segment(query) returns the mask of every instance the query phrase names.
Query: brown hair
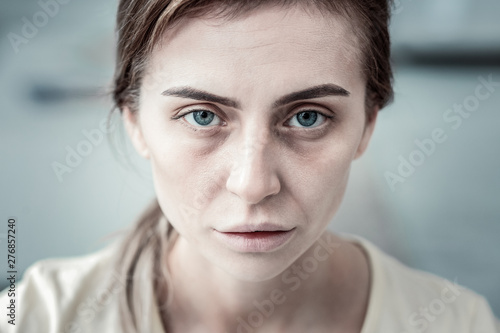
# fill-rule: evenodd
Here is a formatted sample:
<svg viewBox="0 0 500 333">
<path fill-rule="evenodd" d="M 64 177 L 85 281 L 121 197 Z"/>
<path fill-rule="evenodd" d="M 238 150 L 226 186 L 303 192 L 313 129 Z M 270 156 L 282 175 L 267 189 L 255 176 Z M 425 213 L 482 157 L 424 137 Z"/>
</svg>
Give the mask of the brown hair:
<svg viewBox="0 0 500 333">
<path fill-rule="evenodd" d="M 393 99 L 392 72 L 390 60 L 390 41 L 388 29 L 392 0 L 200 0 L 120 0 L 117 17 L 117 32 L 118 36 L 117 57 L 113 91 L 115 106 L 121 111 L 126 105 L 133 113 L 138 110 L 139 93 L 149 56 L 165 31 L 183 18 L 191 18 L 209 15 L 221 18 L 233 19 L 249 13 L 264 6 L 279 6 L 288 7 L 296 5 L 318 9 L 327 13 L 339 14 L 349 22 L 358 40 L 361 53 L 362 67 L 366 80 L 366 120 L 371 120 L 377 112 Z M 169 276 L 165 266 L 167 253 L 177 235 L 173 228 L 163 215 L 156 200 L 144 214 L 123 244 L 123 256 L 119 259 L 118 268 L 126 278 L 125 292 L 120 293 L 122 322 L 125 330 L 146 332 L 150 331 L 144 314 L 150 303 L 146 295 L 156 295 L 155 301 L 161 308 L 167 301 Z M 164 314 L 163 319 L 168 317 Z"/>
</svg>

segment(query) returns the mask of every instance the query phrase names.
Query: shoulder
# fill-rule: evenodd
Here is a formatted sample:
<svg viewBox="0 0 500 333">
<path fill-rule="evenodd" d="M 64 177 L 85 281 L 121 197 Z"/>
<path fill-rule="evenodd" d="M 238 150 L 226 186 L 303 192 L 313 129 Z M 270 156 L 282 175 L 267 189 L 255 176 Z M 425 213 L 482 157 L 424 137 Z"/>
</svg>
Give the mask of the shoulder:
<svg viewBox="0 0 500 333">
<path fill-rule="evenodd" d="M 353 237 L 353 241 L 359 244 L 365 250 L 370 262 L 372 279 L 368 311 L 362 333 L 381 332 L 394 332 L 398 333 L 413 332 L 495 333 L 500 331 L 500 323 L 493 314 L 485 298 L 458 284 L 458 280 L 450 281 L 432 274 L 405 266 L 394 258 L 384 253 L 371 243 L 359 237 Z"/>
<path fill-rule="evenodd" d="M 101 323 L 103 318 L 112 319 L 117 317 L 118 310 L 116 298 L 117 293 L 120 288 L 120 283 L 125 283 L 119 277 L 115 270 L 115 264 L 118 248 L 117 242 L 89 255 L 62 259 L 47 259 L 39 261 L 28 268 L 25 272 L 22 280 L 17 282 L 14 295 L 8 293 L 8 288 L 0 294 L 0 306 L 6 306 L 14 296 L 16 303 L 16 314 L 15 325 L 9 324 L 5 321 L 0 322 L 0 331 L 13 332 L 33 332 L 37 331 L 62 333 L 71 332 L 86 332 L 86 329 Z"/>
</svg>

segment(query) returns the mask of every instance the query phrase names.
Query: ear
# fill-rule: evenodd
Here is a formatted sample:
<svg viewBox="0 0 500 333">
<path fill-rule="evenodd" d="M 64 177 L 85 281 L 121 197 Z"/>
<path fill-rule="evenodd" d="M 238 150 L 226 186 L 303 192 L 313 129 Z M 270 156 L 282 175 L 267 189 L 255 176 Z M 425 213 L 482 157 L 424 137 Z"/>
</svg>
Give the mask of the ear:
<svg viewBox="0 0 500 333">
<path fill-rule="evenodd" d="M 375 126 L 379 109 L 377 106 L 376 108 L 373 115 L 371 120 L 365 124 L 365 128 L 355 156 L 354 159 L 358 159 L 359 157 L 363 155 L 367 148 L 373 133 Z"/>
<path fill-rule="evenodd" d="M 132 143 L 138 154 L 147 159 L 150 157 L 148 147 L 144 138 L 141 127 L 139 121 L 137 112 L 132 112 L 129 107 L 124 106 L 122 110 L 122 115 L 125 128 Z"/>
</svg>

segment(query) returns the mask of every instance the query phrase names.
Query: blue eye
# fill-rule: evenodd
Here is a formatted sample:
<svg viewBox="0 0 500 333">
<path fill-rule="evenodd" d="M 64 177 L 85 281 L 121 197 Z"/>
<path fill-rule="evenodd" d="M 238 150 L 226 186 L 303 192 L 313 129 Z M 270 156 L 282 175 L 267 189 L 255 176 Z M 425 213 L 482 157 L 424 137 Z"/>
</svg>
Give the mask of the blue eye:
<svg viewBox="0 0 500 333">
<path fill-rule="evenodd" d="M 198 111 L 193 111 L 183 116 L 186 120 L 187 121 L 194 126 L 198 126 L 207 127 L 211 126 L 218 125 L 221 123 L 220 118 L 212 112 L 205 110 L 196 110 Z M 215 122 L 212 121 L 215 119 Z"/>
<path fill-rule="evenodd" d="M 321 113 L 314 111 L 302 111 L 293 116 L 290 121 L 290 125 L 298 127 L 305 127 L 309 128 L 316 127 L 322 124 L 325 120 L 325 115 L 324 117 Z M 322 121 L 317 122 L 319 118 Z"/>
</svg>

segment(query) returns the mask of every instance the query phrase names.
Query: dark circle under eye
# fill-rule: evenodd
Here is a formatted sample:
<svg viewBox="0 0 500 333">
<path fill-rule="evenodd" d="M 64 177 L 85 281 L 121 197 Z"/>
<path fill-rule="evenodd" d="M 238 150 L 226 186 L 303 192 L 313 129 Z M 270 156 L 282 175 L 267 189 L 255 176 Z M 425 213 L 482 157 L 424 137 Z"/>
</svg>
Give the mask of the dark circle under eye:
<svg viewBox="0 0 500 333">
<path fill-rule="evenodd" d="M 193 117 L 196 122 L 201 125 L 209 125 L 213 120 L 215 116 L 214 113 L 207 111 L 203 110 L 201 111 L 194 111 L 193 113 Z"/>
<path fill-rule="evenodd" d="M 300 125 L 308 127 L 313 125 L 316 121 L 318 117 L 318 116 L 317 112 L 313 111 L 305 111 L 298 113 L 296 116 L 298 121 Z"/>
</svg>

